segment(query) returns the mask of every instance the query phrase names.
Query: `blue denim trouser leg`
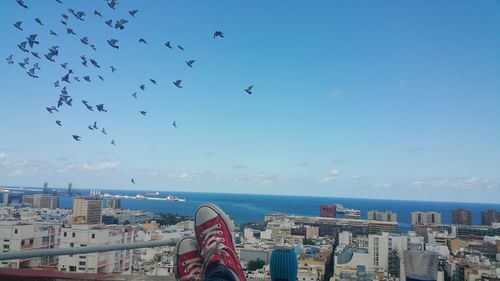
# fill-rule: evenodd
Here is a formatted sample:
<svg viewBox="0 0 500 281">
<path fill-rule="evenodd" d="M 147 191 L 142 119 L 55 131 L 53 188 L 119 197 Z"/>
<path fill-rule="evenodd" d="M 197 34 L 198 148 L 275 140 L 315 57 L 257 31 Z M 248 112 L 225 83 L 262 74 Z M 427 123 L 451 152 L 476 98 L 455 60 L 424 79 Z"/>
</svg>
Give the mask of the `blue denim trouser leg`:
<svg viewBox="0 0 500 281">
<path fill-rule="evenodd" d="M 225 266 L 218 263 L 214 263 L 207 268 L 205 275 L 204 281 L 237 281 L 235 278 L 233 273 L 226 267 Z"/>
</svg>

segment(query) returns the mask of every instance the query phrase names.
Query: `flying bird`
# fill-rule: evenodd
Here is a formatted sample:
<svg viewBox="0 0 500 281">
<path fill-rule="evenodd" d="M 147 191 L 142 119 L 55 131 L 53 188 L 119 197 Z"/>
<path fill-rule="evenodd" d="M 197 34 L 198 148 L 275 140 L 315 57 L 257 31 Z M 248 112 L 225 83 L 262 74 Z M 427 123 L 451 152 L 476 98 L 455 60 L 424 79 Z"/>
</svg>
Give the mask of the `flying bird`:
<svg viewBox="0 0 500 281">
<path fill-rule="evenodd" d="M 111 142 L 112 145 L 116 145 L 114 140 L 114 138 Z"/>
<path fill-rule="evenodd" d="M 119 29 L 122 30 L 125 28 L 124 24 L 128 23 L 128 21 L 124 19 L 120 19 L 122 20 L 117 20 L 115 24 L 115 29 Z"/>
<path fill-rule="evenodd" d="M 66 26 L 67 25 L 66 21 L 61 20 L 60 22 L 64 25 Z"/>
<path fill-rule="evenodd" d="M 117 69 L 113 66 L 110 67 L 112 72 L 113 74 L 116 70 Z"/>
<path fill-rule="evenodd" d="M 29 52 L 26 48 L 27 41 L 24 41 L 22 42 L 17 45 L 19 49 L 20 49 L 24 52 Z"/>
<path fill-rule="evenodd" d="M 59 55 L 58 54 L 58 50 L 59 46 L 53 46 L 49 49 L 49 53 L 53 54 L 55 56 Z"/>
<path fill-rule="evenodd" d="M 82 78 L 88 82 L 91 82 L 90 77 L 91 76 L 85 76 Z"/>
<path fill-rule="evenodd" d="M 54 57 L 55 55 L 53 53 L 49 53 L 44 55 L 49 61 L 54 62 L 55 62 Z"/>
<path fill-rule="evenodd" d="M 75 80 L 78 82 L 80 82 L 80 81 L 79 77 L 75 76 L 74 79 Z"/>
<path fill-rule="evenodd" d="M 90 130 L 94 130 L 95 129 L 91 126 L 93 125 L 88 125 L 88 129 Z"/>
<path fill-rule="evenodd" d="M 32 68 L 26 73 L 33 78 L 38 78 L 40 77 L 36 75 L 35 72 L 35 67 Z"/>
<path fill-rule="evenodd" d="M 97 110 L 100 112 L 107 112 L 106 108 L 105 110 L 104 108 L 104 104 L 99 104 L 97 105 L 96 106 Z"/>
<path fill-rule="evenodd" d="M 182 80 L 175 80 L 177 81 L 173 82 L 174 85 L 179 88 L 182 88 L 181 84 Z"/>
<path fill-rule="evenodd" d="M 87 63 L 88 61 L 87 60 L 83 60 L 82 62 L 82 66 L 83 64 L 86 68 L 87 67 Z"/>
<path fill-rule="evenodd" d="M 38 70 L 41 70 L 40 66 L 39 68 L 39 63 L 38 62 L 34 64 L 33 63 L 33 67 Z"/>
<path fill-rule="evenodd" d="M 61 78 L 61 81 L 68 83 L 72 83 L 69 81 L 69 74 L 67 74 Z"/>
<path fill-rule="evenodd" d="M 43 26 L 43 24 L 39 18 L 35 18 L 35 20 L 39 25 Z"/>
<path fill-rule="evenodd" d="M 65 20 L 66 21 L 70 20 L 69 19 L 68 15 L 63 13 L 62 16 Z"/>
<path fill-rule="evenodd" d="M 97 124 L 97 122 L 95 121 L 92 127 L 97 130 L 98 129 Z"/>
<path fill-rule="evenodd" d="M 34 44 L 39 44 L 38 40 L 37 42 L 36 40 L 37 34 L 31 34 L 30 36 L 26 38 L 28 41 L 29 46 L 30 46 L 32 49 Z"/>
<path fill-rule="evenodd" d="M 82 21 L 84 21 L 83 17 L 86 15 L 83 11 L 76 11 L 72 9 L 68 9 L 68 11 L 72 14 L 78 19 Z"/>
<path fill-rule="evenodd" d="M 140 85 L 140 89 L 144 91 L 145 90 L 145 86 L 146 85 L 142 84 Z"/>
<path fill-rule="evenodd" d="M 77 135 L 74 135 L 72 136 L 74 140 L 75 139 L 77 141 L 81 141 L 81 137 Z"/>
<path fill-rule="evenodd" d="M 174 120 L 172 124 L 173 126 L 173 127 L 177 128 L 176 121 Z"/>
<path fill-rule="evenodd" d="M 28 9 L 28 7 L 24 2 L 23 0 L 16 0 L 17 3 L 21 6 L 26 9 Z"/>
<path fill-rule="evenodd" d="M 94 11 L 94 15 L 101 17 L 102 17 L 101 13 L 99 11 L 95 10 Z"/>
<path fill-rule="evenodd" d="M 55 1 L 61 4 L 62 4 L 64 3 L 60 0 L 57 0 Z"/>
<path fill-rule="evenodd" d="M 82 100 L 82 102 L 86 107 L 88 110 L 93 111 L 93 107 L 89 105 L 87 101 L 86 100 Z"/>
<path fill-rule="evenodd" d="M 54 82 L 54 87 L 59 87 L 59 80 L 58 80 Z"/>
<path fill-rule="evenodd" d="M 50 35 L 57 36 L 58 36 L 57 33 L 50 29 Z"/>
<path fill-rule="evenodd" d="M 10 55 L 6 58 L 7 63 L 9 64 L 13 64 L 14 63 L 13 60 L 13 55 L 12 54 Z"/>
<path fill-rule="evenodd" d="M 168 49 L 172 49 L 172 47 L 170 41 L 166 41 L 168 42 L 164 43 L 166 47 L 170 48 Z"/>
<path fill-rule="evenodd" d="M 101 132 L 106 135 L 107 133 L 105 129 L 106 128 L 102 128 Z"/>
<path fill-rule="evenodd" d="M 13 24 L 16 28 L 22 31 L 23 29 L 21 27 L 22 21 L 17 21 L 17 22 Z"/>
<path fill-rule="evenodd" d="M 58 126 L 62 126 L 62 124 L 60 120 L 57 120 L 55 121 Z"/>
<path fill-rule="evenodd" d="M 252 85 L 250 86 L 246 89 L 244 89 L 245 92 L 250 95 L 252 94 L 252 88 L 255 86 Z"/>
<path fill-rule="evenodd" d="M 145 116 L 146 116 L 147 112 L 145 111 L 140 111 L 141 114 Z"/>
<path fill-rule="evenodd" d="M 219 37 L 224 38 L 224 36 L 223 32 L 219 31 L 215 31 L 213 36 L 215 40 L 216 37 Z"/>
<path fill-rule="evenodd" d="M 115 9 L 115 7 L 118 3 L 118 0 L 111 0 L 107 3 L 110 8 Z"/>
<path fill-rule="evenodd" d="M 26 65 L 29 65 L 25 62 L 20 62 L 22 63 L 17 63 L 24 69 L 26 69 Z"/>
<path fill-rule="evenodd" d="M 148 44 L 143 38 L 140 38 L 139 41 L 141 43 Z"/>
<path fill-rule="evenodd" d="M 131 95 L 136 99 L 137 99 L 137 92 L 135 92 Z"/>
<path fill-rule="evenodd" d="M 61 64 L 60 64 L 62 68 L 67 69 L 67 67 L 68 63 L 66 62 Z"/>
<path fill-rule="evenodd" d="M 134 184 L 136 184 L 134 179 L 132 177 L 131 182 Z"/>
<path fill-rule="evenodd" d="M 153 84 L 157 85 L 157 81 L 153 79 L 150 79 L 150 80 Z"/>
<path fill-rule="evenodd" d="M 194 60 L 188 60 L 190 61 L 186 61 L 186 63 L 190 68 L 194 67 L 191 65 L 196 61 Z"/>
<path fill-rule="evenodd" d="M 84 37 L 79 40 L 84 44 L 87 45 L 89 44 L 89 40 L 88 37 Z"/>
<path fill-rule="evenodd" d="M 91 43 L 93 44 L 90 44 L 90 46 L 95 52 L 96 48 L 95 44 Z"/>
<path fill-rule="evenodd" d="M 100 75 L 98 75 L 98 78 L 103 81 L 104 81 L 104 78 Z"/>
<path fill-rule="evenodd" d="M 99 64 L 97 63 L 98 62 L 93 59 L 90 59 L 90 61 L 95 67 L 100 68 Z"/>
<path fill-rule="evenodd" d="M 115 44 L 118 43 L 118 40 L 114 39 L 110 39 L 106 41 L 108 42 L 108 44 L 112 47 L 118 49 L 119 49 L 119 46 Z"/>
<path fill-rule="evenodd" d="M 66 30 L 68 35 L 69 34 L 76 35 L 76 33 L 70 28 L 67 28 Z"/>
<path fill-rule="evenodd" d="M 35 57 L 39 59 L 41 59 L 38 53 L 39 52 L 31 52 L 31 54 Z"/>
<path fill-rule="evenodd" d="M 139 11 L 137 10 L 133 10 L 129 11 L 129 14 L 133 17 L 135 17 L 135 14 Z"/>
<path fill-rule="evenodd" d="M 108 27 L 113 27 L 112 24 L 112 20 L 110 19 L 106 21 L 105 20 L 106 25 L 110 26 Z"/>
<path fill-rule="evenodd" d="M 184 50 L 184 48 L 180 45 L 176 46 L 181 50 Z"/>
<path fill-rule="evenodd" d="M 58 109 L 54 106 L 50 107 L 46 107 L 46 110 L 50 113 L 52 114 L 54 110 L 55 111 L 58 112 Z"/>
</svg>

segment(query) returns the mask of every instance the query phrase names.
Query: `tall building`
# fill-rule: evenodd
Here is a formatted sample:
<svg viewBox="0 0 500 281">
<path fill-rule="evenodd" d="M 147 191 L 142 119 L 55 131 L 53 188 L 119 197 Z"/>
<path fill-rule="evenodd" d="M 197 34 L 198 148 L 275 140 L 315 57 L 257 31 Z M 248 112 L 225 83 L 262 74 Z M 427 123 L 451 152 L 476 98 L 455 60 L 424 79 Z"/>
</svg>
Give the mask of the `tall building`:
<svg viewBox="0 0 500 281">
<path fill-rule="evenodd" d="M 453 209 L 452 212 L 452 224 L 461 225 L 472 225 L 472 213 L 470 210 L 461 208 L 457 208 L 459 209 Z"/>
<path fill-rule="evenodd" d="M 441 213 L 437 212 L 427 212 L 417 211 L 411 213 L 412 225 L 437 225 L 441 224 Z"/>
<path fill-rule="evenodd" d="M 406 279 L 407 281 L 422 280 L 428 281 L 437 280 L 438 270 L 438 254 L 434 252 L 413 251 L 407 250 L 404 253 L 404 267 Z"/>
<path fill-rule="evenodd" d="M 24 203 L 31 204 L 33 208 L 42 208 L 55 209 L 59 207 L 59 197 L 45 194 L 35 194 L 31 195 L 23 195 L 22 198 L 22 203 Z"/>
<path fill-rule="evenodd" d="M 48 193 L 48 183 L 46 182 L 44 182 L 43 192 L 44 194 Z"/>
<path fill-rule="evenodd" d="M 109 198 L 111 199 L 107 199 L 107 204 L 108 208 L 115 209 L 120 209 L 121 207 L 121 199 L 119 198 Z"/>
<path fill-rule="evenodd" d="M 4 191 L 0 191 L 0 204 L 8 205 L 9 203 L 9 191 L 7 190 L 2 190 Z"/>
<path fill-rule="evenodd" d="M 69 182 L 67 192 L 67 194 L 71 196 L 72 194 L 72 184 L 73 183 Z"/>
<path fill-rule="evenodd" d="M 36 222 L 31 223 L 15 221 L 0 221 L 0 240 L 2 252 L 17 251 L 25 251 L 46 249 L 55 248 L 58 246 L 60 227 L 58 223 Z M 0 261 L 0 268 L 22 268 L 47 267 L 54 266 L 58 263 L 55 257 L 38 257 L 36 258 L 31 258 L 8 260 Z"/>
<path fill-rule="evenodd" d="M 491 226 L 492 224 L 493 223 L 500 222 L 500 211 L 489 209 L 490 210 L 485 210 L 481 212 L 481 224 L 484 225 Z"/>
<path fill-rule="evenodd" d="M 320 206 L 320 217 L 324 217 L 335 218 L 336 216 L 336 205 L 332 204 L 325 204 Z"/>
<path fill-rule="evenodd" d="M 397 214 L 393 212 L 389 211 L 382 212 L 377 210 L 370 210 L 372 211 L 368 211 L 367 218 L 368 220 L 387 221 L 397 221 Z"/>
<path fill-rule="evenodd" d="M 103 203 L 101 199 L 97 198 L 85 197 L 87 198 L 77 198 L 73 199 L 73 220 L 75 223 L 92 224 L 102 224 L 102 203 Z"/>
<path fill-rule="evenodd" d="M 84 273 L 131 273 L 132 263 L 132 250 L 123 250 L 119 251 L 115 251 L 85 254 L 65 255 L 59 257 L 58 266 L 58 271 L 64 271 Z M 133 228 L 125 226 L 110 226 L 84 225 L 74 224 L 69 228 L 61 228 L 60 248 L 82 247 L 102 245 L 122 244 L 134 242 L 134 237 L 136 233 Z"/>
</svg>

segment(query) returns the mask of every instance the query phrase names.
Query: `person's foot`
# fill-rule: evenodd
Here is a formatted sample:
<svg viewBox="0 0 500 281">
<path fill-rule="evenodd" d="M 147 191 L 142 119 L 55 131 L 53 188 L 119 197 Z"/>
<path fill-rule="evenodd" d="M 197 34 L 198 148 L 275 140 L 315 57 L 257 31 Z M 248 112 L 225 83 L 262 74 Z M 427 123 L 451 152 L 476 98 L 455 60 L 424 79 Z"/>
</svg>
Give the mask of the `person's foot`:
<svg viewBox="0 0 500 281">
<path fill-rule="evenodd" d="M 193 237 L 185 237 L 178 242 L 176 246 L 175 265 L 175 273 L 177 281 L 195 281 L 202 280 L 202 275 L 203 263 L 200 255 L 199 248 L 197 240 Z"/>
<path fill-rule="evenodd" d="M 232 238 L 232 225 L 227 216 L 220 208 L 213 204 L 204 204 L 198 208 L 195 217 L 195 229 L 196 237 L 198 241 L 201 255 L 204 261 L 204 266 L 205 270 L 207 267 L 216 263 L 220 264 L 230 269 L 237 281 L 246 281 L 245 276 L 237 256 Z"/>
</svg>

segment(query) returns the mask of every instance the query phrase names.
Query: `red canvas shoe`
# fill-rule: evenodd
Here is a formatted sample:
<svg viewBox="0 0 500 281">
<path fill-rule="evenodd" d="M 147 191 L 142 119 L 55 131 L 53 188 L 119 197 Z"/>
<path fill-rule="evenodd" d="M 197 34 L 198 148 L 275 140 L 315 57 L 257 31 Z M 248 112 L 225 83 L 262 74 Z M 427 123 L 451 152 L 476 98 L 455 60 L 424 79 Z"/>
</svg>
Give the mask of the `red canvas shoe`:
<svg viewBox="0 0 500 281">
<path fill-rule="evenodd" d="M 178 242 L 176 247 L 175 264 L 175 273 L 177 281 L 202 281 L 202 275 L 203 263 L 200 254 L 197 240 L 193 237 L 185 237 Z"/>
<path fill-rule="evenodd" d="M 218 263 L 230 269 L 237 281 L 246 281 L 243 270 L 236 254 L 231 232 L 233 227 L 227 216 L 220 208 L 213 204 L 204 204 L 198 208 L 195 217 L 195 231 L 199 246 L 201 256 L 204 261 L 204 269 L 205 269 L 212 264 Z"/>
</svg>

